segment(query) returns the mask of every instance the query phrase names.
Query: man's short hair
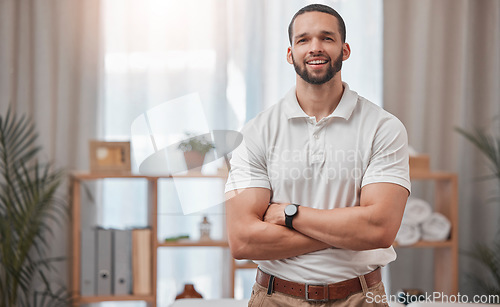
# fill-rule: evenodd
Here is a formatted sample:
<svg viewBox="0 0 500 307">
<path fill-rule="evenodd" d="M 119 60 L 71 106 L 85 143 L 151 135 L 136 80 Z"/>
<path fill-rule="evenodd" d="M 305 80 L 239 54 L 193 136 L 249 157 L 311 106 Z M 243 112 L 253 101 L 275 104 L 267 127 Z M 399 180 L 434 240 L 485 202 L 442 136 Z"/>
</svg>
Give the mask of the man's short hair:
<svg viewBox="0 0 500 307">
<path fill-rule="evenodd" d="M 345 43 L 346 37 L 346 32 L 344 20 L 336 10 L 326 5 L 320 4 L 313 4 L 306 6 L 296 12 L 291 21 L 288 28 L 288 32 L 290 44 L 291 46 L 292 44 L 293 25 L 296 17 L 307 12 L 321 12 L 329 14 L 337 18 L 340 33 L 342 42 Z"/>
</svg>

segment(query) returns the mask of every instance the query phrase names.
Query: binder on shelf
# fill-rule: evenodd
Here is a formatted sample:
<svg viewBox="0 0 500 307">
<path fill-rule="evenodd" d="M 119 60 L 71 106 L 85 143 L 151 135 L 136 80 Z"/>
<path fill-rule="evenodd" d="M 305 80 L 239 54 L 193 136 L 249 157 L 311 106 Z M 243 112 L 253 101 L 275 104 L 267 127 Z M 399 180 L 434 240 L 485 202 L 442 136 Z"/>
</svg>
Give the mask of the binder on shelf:
<svg viewBox="0 0 500 307">
<path fill-rule="evenodd" d="M 136 295 L 148 295 L 152 293 L 152 271 L 151 236 L 151 229 L 147 228 L 141 229 L 132 229 L 132 254 L 133 294 Z"/>
<path fill-rule="evenodd" d="M 131 230 L 125 230 L 115 229 L 113 233 L 113 285 L 114 295 L 128 295 L 132 293 L 132 245 Z"/>
<path fill-rule="evenodd" d="M 97 295 L 111 295 L 112 293 L 112 236 L 112 229 L 97 228 L 97 264 L 96 268 L 97 284 Z"/>
<path fill-rule="evenodd" d="M 81 264 L 80 268 L 81 272 L 80 277 L 81 289 L 80 291 L 82 296 L 94 296 L 96 293 L 96 276 L 95 272 L 96 264 L 96 233 L 95 228 L 86 228 L 82 229 L 81 236 Z"/>
</svg>

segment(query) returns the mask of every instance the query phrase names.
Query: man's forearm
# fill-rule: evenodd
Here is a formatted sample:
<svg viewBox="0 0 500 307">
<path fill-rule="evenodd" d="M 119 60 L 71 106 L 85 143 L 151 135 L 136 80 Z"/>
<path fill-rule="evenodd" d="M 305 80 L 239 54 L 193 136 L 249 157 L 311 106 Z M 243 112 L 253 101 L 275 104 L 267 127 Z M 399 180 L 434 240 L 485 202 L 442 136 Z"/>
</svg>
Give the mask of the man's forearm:
<svg viewBox="0 0 500 307">
<path fill-rule="evenodd" d="M 302 208 L 301 215 L 301 219 L 295 220 L 295 227 L 297 231 L 323 241 L 327 244 L 334 244 L 341 248 L 353 250 L 365 250 L 390 247 L 393 240 L 385 238 L 391 237 L 386 235 L 387 230 L 383 223 L 374 220 L 371 208 L 361 207 L 349 207 L 327 210 L 323 210 L 308 208 Z"/>
<path fill-rule="evenodd" d="M 229 242 L 234 257 L 238 259 L 265 260 L 272 260 L 288 258 L 320 250 L 331 247 L 327 244 L 282 226 L 276 225 L 261 221 L 256 221 L 250 224 L 241 225 L 246 229 L 237 230 L 238 235 L 229 236 Z"/>
<path fill-rule="evenodd" d="M 229 242 L 232 255 L 238 259 L 267 260 L 283 259 L 300 255 L 330 247 L 329 245 L 305 235 L 291 230 L 285 227 L 263 221 L 263 217 L 269 206 L 270 194 L 270 190 L 262 188 L 250 188 L 239 191 L 233 191 L 226 193 L 226 212 Z"/>
<path fill-rule="evenodd" d="M 367 208 L 354 207 L 324 210 L 309 208 L 305 206 L 301 206 L 299 210 L 299 214 L 295 217 L 293 223 L 295 232 L 322 242 L 330 246 L 334 245 L 339 248 L 354 250 L 364 250 L 382 247 L 374 238 L 378 238 L 377 229 L 366 217 L 370 215 L 365 212 Z M 271 204 L 269 212 L 276 212 L 272 214 L 266 214 L 266 220 L 277 225 L 284 225 L 284 220 L 282 211 L 286 204 Z M 279 216 L 277 219 L 270 215 Z"/>
<path fill-rule="evenodd" d="M 397 185 L 388 183 L 380 183 L 366 186 L 362 192 L 360 206 L 329 209 L 317 209 L 305 207 L 300 207 L 298 215 L 293 219 L 293 224 L 296 231 L 329 245 L 352 250 L 364 250 L 389 247 L 393 242 L 400 225 L 408 193 L 406 189 Z M 266 212 L 264 220 L 273 224 L 280 225 L 285 224 L 283 211 L 287 204 L 271 204 Z"/>
</svg>

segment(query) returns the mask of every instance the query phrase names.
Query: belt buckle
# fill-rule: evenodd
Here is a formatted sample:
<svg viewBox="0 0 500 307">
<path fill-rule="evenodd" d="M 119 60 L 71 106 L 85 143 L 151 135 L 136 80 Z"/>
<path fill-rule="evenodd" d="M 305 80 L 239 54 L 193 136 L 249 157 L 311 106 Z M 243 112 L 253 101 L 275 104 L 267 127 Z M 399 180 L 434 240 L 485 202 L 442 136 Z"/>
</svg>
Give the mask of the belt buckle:
<svg viewBox="0 0 500 307">
<path fill-rule="evenodd" d="M 305 283 L 305 297 L 306 301 L 313 302 L 328 302 L 329 298 L 329 290 L 328 285 L 327 283 L 313 284 Z M 311 286 L 321 286 L 324 288 L 324 292 L 325 298 L 323 299 L 313 299 L 309 297 L 309 293 L 308 288 Z"/>
</svg>

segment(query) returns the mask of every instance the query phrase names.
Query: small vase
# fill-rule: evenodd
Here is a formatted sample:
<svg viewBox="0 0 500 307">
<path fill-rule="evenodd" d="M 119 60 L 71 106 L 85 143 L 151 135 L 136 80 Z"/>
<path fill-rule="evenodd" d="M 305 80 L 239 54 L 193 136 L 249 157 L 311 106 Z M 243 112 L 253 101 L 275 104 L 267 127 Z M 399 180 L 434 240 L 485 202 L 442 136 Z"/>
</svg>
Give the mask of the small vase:
<svg viewBox="0 0 500 307">
<path fill-rule="evenodd" d="M 178 299 L 193 298 L 203 298 L 201 294 L 196 291 L 193 284 L 185 284 L 183 292 L 177 295 L 175 299 L 178 300 Z"/>
<path fill-rule="evenodd" d="M 211 240 L 210 235 L 211 228 L 211 224 L 208 220 L 207 216 L 204 216 L 202 221 L 200 224 L 200 241 L 206 241 Z"/>
<path fill-rule="evenodd" d="M 186 165 L 188 170 L 199 169 L 203 166 L 203 163 L 205 158 L 205 154 L 201 154 L 200 152 L 191 150 L 192 151 L 188 151 L 184 152 L 185 162 L 186 160 Z"/>
</svg>

